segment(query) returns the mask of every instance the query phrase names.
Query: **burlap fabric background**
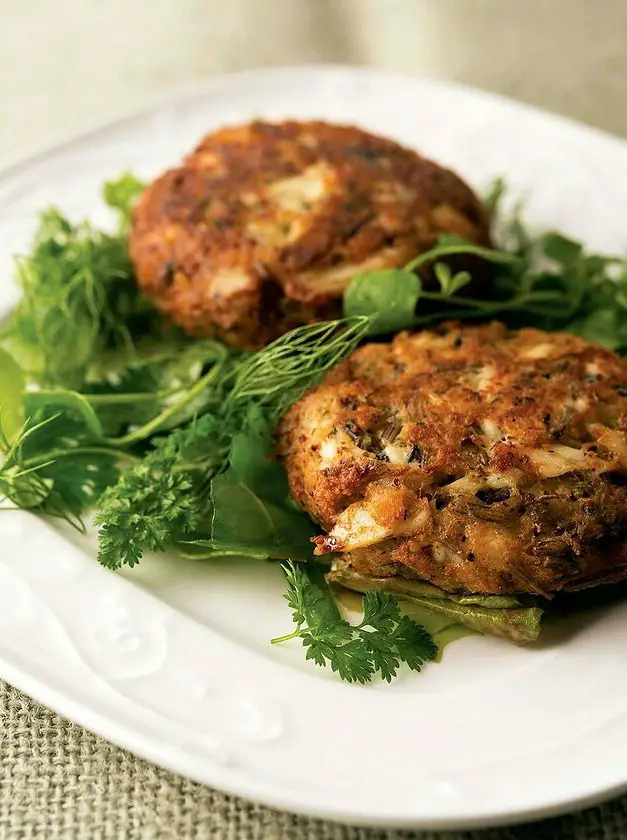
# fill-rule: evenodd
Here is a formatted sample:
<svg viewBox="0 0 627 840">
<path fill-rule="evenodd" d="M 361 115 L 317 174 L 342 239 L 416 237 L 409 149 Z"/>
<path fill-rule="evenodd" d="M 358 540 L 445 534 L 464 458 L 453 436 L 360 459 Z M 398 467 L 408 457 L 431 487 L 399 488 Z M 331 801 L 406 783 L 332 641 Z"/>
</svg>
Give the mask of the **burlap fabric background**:
<svg viewBox="0 0 627 840">
<path fill-rule="evenodd" d="M 594 840 L 622 840 L 627 837 L 627 798 L 556 820 L 505 829 L 447 834 L 400 832 L 350 828 L 281 813 L 229 797 L 146 763 L 94 736 L 34 702 L 5 683 L 0 683 L 1 736 L 0 795 L 0 840 L 403 840 Z"/>
</svg>

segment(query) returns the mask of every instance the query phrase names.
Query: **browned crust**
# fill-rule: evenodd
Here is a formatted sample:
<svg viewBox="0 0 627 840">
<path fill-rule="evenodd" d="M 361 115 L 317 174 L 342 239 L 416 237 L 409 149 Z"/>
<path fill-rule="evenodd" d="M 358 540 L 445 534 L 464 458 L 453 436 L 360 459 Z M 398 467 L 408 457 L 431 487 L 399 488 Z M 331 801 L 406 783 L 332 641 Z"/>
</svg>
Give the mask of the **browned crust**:
<svg viewBox="0 0 627 840">
<path fill-rule="evenodd" d="M 418 575 L 450 591 L 549 593 L 556 589 L 586 585 L 624 563 L 623 546 L 627 527 L 627 363 L 616 354 L 573 336 L 532 330 L 511 331 L 496 323 L 475 328 L 449 324 L 431 332 L 398 335 L 390 344 L 371 344 L 358 350 L 286 414 L 279 431 L 279 449 L 287 469 L 292 495 L 327 531 L 333 528 L 349 504 L 358 501 L 379 526 L 396 532 L 370 546 L 347 551 L 349 561 L 362 573 Z M 319 553 L 344 549 L 334 536 L 317 540 Z M 384 449 L 391 441 L 404 461 L 391 464 Z M 402 519 L 420 522 L 413 531 L 397 536 Z M 338 451 L 323 459 L 330 440 Z"/>
<path fill-rule="evenodd" d="M 489 225 L 484 209 L 471 190 L 453 173 L 393 142 L 350 126 L 293 121 L 276 124 L 257 122 L 209 134 L 182 165 L 165 173 L 146 189 L 134 213 L 130 249 L 140 287 L 157 305 L 188 332 L 198 335 L 215 335 L 235 345 L 259 346 L 296 325 L 326 318 L 340 313 L 342 292 L 353 274 L 352 267 L 394 267 L 402 264 L 434 244 L 441 233 L 456 233 L 483 244 L 489 244 Z M 306 175 L 309 185 L 294 197 L 285 186 L 291 179 Z"/>
</svg>

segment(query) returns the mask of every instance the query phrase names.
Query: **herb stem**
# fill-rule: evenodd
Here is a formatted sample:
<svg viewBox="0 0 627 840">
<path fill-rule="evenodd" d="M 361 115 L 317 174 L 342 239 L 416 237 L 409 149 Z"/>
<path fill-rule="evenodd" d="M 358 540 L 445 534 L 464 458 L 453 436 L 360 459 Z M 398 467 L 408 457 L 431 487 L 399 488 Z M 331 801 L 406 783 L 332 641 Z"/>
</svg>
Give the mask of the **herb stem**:
<svg viewBox="0 0 627 840">
<path fill-rule="evenodd" d="M 296 638 L 300 637 L 302 630 L 299 626 L 291 633 L 287 634 L 283 636 L 277 637 L 270 640 L 270 644 L 277 644 L 285 642 L 290 640 Z"/>
<path fill-rule="evenodd" d="M 448 297 L 436 292 L 423 291 L 420 298 L 439 302 L 447 301 L 475 311 L 474 313 L 462 312 L 465 317 L 475 314 L 479 315 L 531 308 L 530 303 L 541 303 L 562 302 L 562 297 L 559 293 L 545 292 L 532 292 L 520 294 L 508 300 L 498 301 L 485 301 L 457 296 Z M 422 319 L 418 318 L 414 323 L 420 323 Z M 439 318 L 443 313 L 438 313 Z M 450 313 L 445 313 L 448 317 Z"/>
<path fill-rule="evenodd" d="M 74 448 L 50 450 L 35 458 L 28 459 L 23 462 L 26 467 L 32 466 L 38 468 L 48 465 L 60 458 L 65 457 L 72 457 L 76 455 L 108 455 L 136 464 L 140 463 L 141 458 L 126 451 L 105 447 L 72 447 Z"/>
<path fill-rule="evenodd" d="M 106 442 L 115 446 L 125 446 L 143 439 L 154 433 L 166 422 L 192 401 L 213 381 L 218 378 L 224 367 L 228 353 L 225 349 L 222 357 L 206 375 L 200 378 L 194 386 L 187 391 L 184 398 L 170 406 L 143 426 L 121 437 L 115 438 L 105 438 Z"/>
<path fill-rule="evenodd" d="M 458 244 L 446 245 L 437 246 L 421 254 L 406 264 L 405 271 L 411 271 L 429 262 L 448 256 L 459 254 L 470 254 L 478 256 L 495 263 L 508 264 L 514 264 L 520 261 L 519 257 L 515 255 L 478 246 L 467 243 L 462 243 Z"/>
<path fill-rule="evenodd" d="M 470 311 L 466 309 L 462 309 L 456 310 L 454 309 L 446 313 L 446 320 L 461 318 L 467 319 L 474 318 L 481 318 L 486 316 L 486 311 L 480 310 Z M 415 317 L 412 323 L 412 327 L 416 327 L 443 321 L 443 316 L 442 312 L 435 312 L 428 315 Z"/>
<path fill-rule="evenodd" d="M 95 405 L 104 405 L 130 403 L 134 403 L 140 401 L 151 401 L 160 400 L 181 392 L 185 388 L 180 388 L 169 391 L 158 391 L 151 393 L 131 393 L 109 394 L 99 394 L 83 393 L 84 398 Z"/>
</svg>

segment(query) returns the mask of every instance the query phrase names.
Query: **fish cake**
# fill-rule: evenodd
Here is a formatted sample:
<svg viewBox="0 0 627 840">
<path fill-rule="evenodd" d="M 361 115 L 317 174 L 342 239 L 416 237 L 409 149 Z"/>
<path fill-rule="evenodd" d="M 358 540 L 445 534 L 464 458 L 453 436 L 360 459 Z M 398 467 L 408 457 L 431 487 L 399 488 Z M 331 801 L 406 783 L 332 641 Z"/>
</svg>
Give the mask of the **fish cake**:
<svg viewBox="0 0 627 840">
<path fill-rule="evenodd" d="M 358 271 L 402 266 L 435 244 L 441 234 L 459 235 L 482 245 L 490 245 L 489 219 L 479 199 L 458 176 L 395 142 L 352 127 L 326 123 L 289 121 L 280 123 L 255 122 L 210 133 L 184 161 L 147 186 L 134 211 L 129 247 L 139 286 L 152 302 L 191 335 L 216 337 L 236 347 L 257 348 L 297 326 L 340 316 L 344 289 Z M 488 275 L 486 264 L 476 259 L 473 264 L 477 278 Z"/>
<path fill-rule="evenodd" d="M 399 575 L 428 581 L 451 593 L 526 594 L 549 596 L 557 590 L 573 590 L 627 577 L 627 362 L 611 351 L 574 336 L 531 329 L 509 330 L 499 323 L 476 326 L 446 324 L 436 330 L 399 334 L 392 342 L 364 345 L 286 412 L 278 432 L 278 448 L 286 467 L 292 496 L 327 532 L 316 539 L 318 555 L 339 552 L 355 572 L 379 576 Z"/>
</svg>

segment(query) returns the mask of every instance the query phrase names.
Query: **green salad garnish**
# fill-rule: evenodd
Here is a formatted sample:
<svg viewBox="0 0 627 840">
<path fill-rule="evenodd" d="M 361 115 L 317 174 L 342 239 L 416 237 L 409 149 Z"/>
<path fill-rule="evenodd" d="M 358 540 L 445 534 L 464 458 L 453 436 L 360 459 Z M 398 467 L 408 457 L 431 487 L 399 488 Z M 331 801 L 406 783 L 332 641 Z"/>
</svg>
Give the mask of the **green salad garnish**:
<svg viewBox="0 0 627 840">
<path fill-rule="evenodd" d="M 183 557 L 206 558 L 229 556 L 285 560 L 288 599 L 297 629 L 278 640 L 301 638 L 310 660 L 330 667 L 347 681 L 392 680 L 403 662 L 415 671 L 438 654 L 430 633 L 401 611 L 400 603 L 409 603 L 434 626 L 488 631 L 522 644 L 538 637 L 541 613 L 539 605 L 496 596 L 452 596 L 428 585 L 393 579 L 362 578 L 338 564 L 324 577 L 322 565 L 313 561 L 310 539 L 316 527 L 291 501 L 283 468 L 273 456 L 273 429 L 283 413 L 367 336 L 384 335 L 448 319 L 498 319 L 512 325 L 571 332 L 621 352 L 627 349 L 627 261 L 620 257 L 588 253 L 583 245 L 558 233 L 534 234 L 523 222 L 519 211 L 502 213 L 503 181 L 496 183 L 487 201 L 495 216 L 498 248 L 486 249 L 454 237 L 443 237 L 435 247 L 403 267 L 357 274 L 344 294 L 344 319 L 298 328 L 254 354 L 236 351 L 215 340 L 192 340 L 167 323 L 137 289 L 128 252 L 129 209 L 143 186 L 130 174 L 104 186 L 104 198 L 119 218 L 114 234 L 97 230 L 87 222 L 73 223 L 55 209 L 43 213 L 32 252 L 16 261 L 22 300 L 0 331 L 0 503 L 63 519 L 82 531 L 85 512 L 95 510 L 100 562 L 110 569 L 136 565 L 146 552 L 170 550 Z M 492 280 L 489 300 L 466 296 L 471 273 L 450 270 L 447 257 L 469 255 L 491 266 Z M 328 585 L 339 584 L 365 593 L 361 623 L 351 624 L 342 618 Z M 426 288 L 419 274 L 427 267 L 433 280 Z"/>
</svg>

